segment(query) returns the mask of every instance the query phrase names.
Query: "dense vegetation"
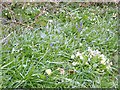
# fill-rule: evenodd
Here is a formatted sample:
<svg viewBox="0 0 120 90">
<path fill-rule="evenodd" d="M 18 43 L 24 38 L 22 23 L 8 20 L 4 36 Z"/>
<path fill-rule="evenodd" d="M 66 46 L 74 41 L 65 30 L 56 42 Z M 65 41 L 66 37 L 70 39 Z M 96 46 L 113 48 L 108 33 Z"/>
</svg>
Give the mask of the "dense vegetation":
<svg viewBox="0 0 120 90">
<path fill-rule="evenodd" d="M 48 2 L 44 3 L 2 3 L 2 41 L 1 39 L 2 47 L 1 56 L 2 63 L 1 67 L 2 71 L 2 87 L 5 88 L 37 88 L 53 87 L 86 88 L 107 88 L 118 87 L 118 58 L 117 54 L 118 42 L 117 44 L 118 38 L 118 30 L 117 26 L 118 21 L 117 16 L 118 12 L 117 5 L 113 3 L 99 4 L 101 3 L 92 3 L 88 5 L 86 4 L 84 5 L 80 3 L 53 3 Z"/>
</svg>

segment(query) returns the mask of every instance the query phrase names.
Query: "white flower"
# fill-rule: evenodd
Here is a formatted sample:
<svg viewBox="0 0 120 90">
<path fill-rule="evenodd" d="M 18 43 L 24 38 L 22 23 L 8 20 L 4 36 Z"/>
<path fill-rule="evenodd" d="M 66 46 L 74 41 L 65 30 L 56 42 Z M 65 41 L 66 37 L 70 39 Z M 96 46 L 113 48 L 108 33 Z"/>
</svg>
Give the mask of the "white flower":
<svg viewBox="0 0 120 90">
<path fill-rule="evenodd" d="M 88 52 L 93 56 L 100 55 L 102 53 L 98 50 L 92 50 L 89 46 L 88 48 Z"/>
<path fill-rule="evenodd" d="M 82 46 L 82 43 L 78 44 L 81 46 Z"/>
<path fill-rule="evenodd" d="M 80 58 L 82 61 L 84 59 L 82 55 L 81 54 Z"/>
<path fill-rule="evenodd" d="M 97 50 L 93 50 L 95 51 L 92 51 L 89 53 L 93 56 L 101 55 L 99 54 L 101 53 Z"/>
<path fill-rule="evenodd" d="M 71 59 L 74 59 L 75 57 L 75 55 L 71 55 Z"/>
<path fill-rule="evenodd" d="M 76 55 L 76 57 L 80 57 L 81 61 L 82 60 L 84 59 L 81 53 L 79 52 L 77 52 Z"/>
<path fill-rule="evenodd" d="M 108 62 L 106 68 L 109 69 L 112 67 L 110 66 L 114 64 L 111 62 L 110 63 L 107 61 Z"/>
<path fill-rule="evenodd" d="M 88 48 L 88 52 L 92 52 L 92 50 L 89 46 Z"/>
<path fill-rule="evenodd" d="M 101 59 L 101 64 L 104 64 L 105 66 L 106 58 L 102 53 L 100 56 L 102 60 Z"/>
<path fill-rule="evenodd" d="M 110 64 L 108 64 L 106 68 L 109 69 L 111 68 Z"/>
<path fill-rule="evenodd" d="M 88 52 L 93 56 L 94 56 L 94 52 L 89 46 L 88 48 Z"/>
<path fill-rule="evenodd" d="M 103 59 L 107 58 L 102 54 L 99 56 Z"/>
<path fill-rule="evenodd" d="M 89 65 L 89 63 L 87 62 L 84 64 Z"/>
<path fill-rule="evenodd" d="M 101 62 L 101 64 L 105 65 L 106 63 L 105 64 L 106 60 L 104 59 L 102 59 Z"/>
<path fill-rule="evenodd" d="M 111 63 L 110 61 L 110 65 L 113 65 L 112 61 Z"/>
<path fill-rule="evenodd" d="M 60 71 L 60 74 L 64 75 L 65 74 L 65 70 L 62 68 L 60 68 L 56 69 Z"/>
<path fill-rule="evenodd" d="M 64 75 L 65 74 L 65 70 L 62 68 L 60 68 L 60 74 Z"/>
<path fill-rule="evenodd" d="M 6 12 L 5 15 L 8 15 Z"/>
<path fill-rule="evenodd" d="M 98 50 L 97 50 L 93 53 L 96 53 L 96 55 L 100 55 L 102 53 Z"/>
<path fill-rule="evenodd" d="M 45 72 L 49 75 L 53 74 L 52 73 L 51 69 L 47 69 Z"/>
<path fill-rule="evenodd" d="M 97 71 L 100 71 L 100 69 L 97 69 Z"/>
<path fill-rule="evenodd" d="M 72 65 L 75 66 L 79 63 L 76 62 L 73 62 Z"/>
<path fill-rule="evenodd" d="M 76 53 L 76 57 L 80 56 L 82 54 L 78 52 Z"/>
<path fill-rule="evenodd" d="M 101 70 L 101 72 L 104 72 L 104 70 Z"/>
<path fill-rule="evenodd" d="M 52 20 L 47 21 L 51 23 L 54 21 Z"/>
</svg>

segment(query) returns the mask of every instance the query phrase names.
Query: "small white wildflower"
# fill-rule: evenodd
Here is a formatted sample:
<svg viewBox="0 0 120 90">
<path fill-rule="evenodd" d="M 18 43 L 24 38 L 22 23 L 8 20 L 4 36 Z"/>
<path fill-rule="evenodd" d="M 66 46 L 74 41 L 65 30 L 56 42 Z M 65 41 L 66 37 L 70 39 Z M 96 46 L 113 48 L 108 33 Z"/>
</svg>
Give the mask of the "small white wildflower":
<svg viewBox="0 0 120 90">
<path fill-rule="evenodd" d="M 82 55 L 82 53 L 78 52 L 76 53 L 76 57 L 80 57 L 81 61 L 82 60 L 84 59 Z"/>
<path fill-rule="evenodd" d="M 60 68 L 60 74 L 63 75 L 65 74 L 65 70 L 62 68 Z"/>
<path fill-rule="evenodd" d="M 89 47 L 88 46 L 88 51 L 92 56 L 96 56 L 94 55 L 95 51 L 94 51 Z"/>
<path fill-rule="evenodd" d="M 59 68 L 56 70 L 59 70 L 61 75 L 64 75 L 65 74 L 65 70 L 63 68 Z"/>
<path fill-rule="evenodd" d="M 110 61 L 110 65 L 113 65 L 112 61 L 111 63 Z"/>
<path fill-rule="evenodd" d="M 24 7 L 21 8 L 24 9 Z"/>
<path fill-rule="evenodd" d="M 102 53 L 98 50 L 95 51 L 96 55 L 100 55 Z"/>
<path fill-rule="evenodd" d="M 76 57 L 78 57 L 82 54 L 78 52 L 77 52 L 76 55 Z"/>
<path fill-rule="evenodd" d="M 106 63 L 105 64 L 106 60 L 104 59 L 102 59 L 101 62 L 101 64 L 105 65 Z"/>
<path fill-rule="evenodd" d="M 30 5 L 30 3 L 27 4 Z"/>
<path fill-rule="evenodd" d="M 75 57 L 75 55 L 71 55 L 71 59 L 74 59 Z"/>
<path fill-rule="evenodd" d="M 101 55 L 99 54 L 101 53 L 97 50 L 93 50 L 95 51 L 92 51 L 89 53 L 93 56 Z"/>
<path fill-rule="evenodd" d="M 17 14 L 20 15 L 20 13 Z"/>
<path fill-rule="evenodd" d="M 89 46 L 88 48 L 88 52 L 93 56 L 100 55 L 102 53 L 98 50 L 92 50 Z"/>
<path fill-rule="evenodd" d="M 109 69 L 111 68 L 110 64 L 108 64 L 106 68 Z"/>
<path fill-rule="evenodd" d="M 7 13 L 4 14 L 7 15 Z"/>
<path fill-rule="evenodd" d="M 79 52 L 77 52 L 76 55 L 76 57 L 80 57 L 81 61 L 82 60 L 84 59 L 81 53 Z"/>
<path fill-rule="evenodd" d="M 95 51 L 91 51 L 90 53 L 92 56 L 96 56 L 96 55 Z"/>
<path fill-rule="evenodd" d="M 81 54 L 80 58 L 82 61 L 84 59 L 82 55 Z"/>
<path fill-rule="evenodd" d="M 104 72 L 104 70 L 101 70 L 101 72 Z"/>
<path fill-rule="evenodd" d="M 107 59 L 106 63 L 109 64 L 109 61 Z"/>
<path fill-rule="evenodd" d="M 79 63 L 76 62 L 73 62 L 72 65 L 75 66 Z"/>
<path fill-rule="evenodd" d="M 89 46 L 88 48 L 88 52 L 91 52 L 92 50 Z"/>
<path fill-rule="evenodd" d="M 78 44 L 81 46 L 82 46 L 82 43 Z"/>
<path fill-rule="evenodd" d="M 26 68 L 28 66 L 24 64 L 23 67 Z"/>
<path fill-rule="evenodd" d="M 104 56 L 106 55 L 101 54 L 100 57 L 103 59 L 107 58 Z"/>
<path fill-rule="evenodd" d="M 100 71 L 100 69 L 97 69 L 97 71 Z"/>
<path fill-rule="evenodd" d="M 100 56 L 101 60 L 102 58 L 101 63 L 105 65 L 106 59 L 106 58 L 102 53 Z"/>
<path fill-rule="evenodd" d="M 87 62 L 84 64 L 89 65 L 89 63 Z"/>
<path fill-rule="evenodd" d="M 54 20 L 49 20 L 50 23 L 54 22 L 52 21 Z"/>
<path fill-rule="evenodd" d="M 49 75 L 53 74 L 52 73 L 51 69 L 47 69 L 45 72 Z"/>
<path fill-rule="evenodd" d="M 89 57 L 92 58 L 92 55 L 90 53 Z"/>
</svg>

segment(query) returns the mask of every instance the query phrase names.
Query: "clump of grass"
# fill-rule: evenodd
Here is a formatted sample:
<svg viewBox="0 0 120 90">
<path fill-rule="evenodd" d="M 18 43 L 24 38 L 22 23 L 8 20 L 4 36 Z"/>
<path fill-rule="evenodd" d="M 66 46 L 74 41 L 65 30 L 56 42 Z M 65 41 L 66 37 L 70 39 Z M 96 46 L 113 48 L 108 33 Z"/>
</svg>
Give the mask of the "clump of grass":
<svg viewBox="0 0 120 90">
<path fill-rule="evenodd" d="M 3 37 L 12 32 L 10 36 L 2 44 L 2 64 L 1 68 L 3 72 L 2 73 L 2 79 L 3 83 L 2 84 L 3 88 L 19 88 L 17 87 L 25 88 L 29 87 L 34 89 L 35 87 L 39 88 L 43 87 L 43 88 L 47 87 L 51 88 L 56 87 L 79 88 L 77 87 L 86 88 L 99 88 L 103 87 L 107 88 L 118 87 L 118 83 L 117 74 L 118 74 L 116 65 L 117 60 L 113 62 L 111 56 L 114 52 L 115 54 L 117 50 L 117 39 L 118 41 L 116 30 L 115 31 L 117 22 L 115 18 L 112 17 L 113 13 L 117 13 L 117 11 L 113 11 L 113 8 L 107 9 L 106 7 L 106 12 L 103 18 L 101 18 L 102 14 L 92 13 L 88 13 L 88 11 L 92 11 L 96 10 L 101 11 L 102 7 L 96 6 L 89 8 L 79 8 L 75 9 L 69 6 L 68 5 L 65 11 L 63 6 L 59 8 L 65 13 L 58 13 L 56 14 L 52 13 L 54 19 L 50 19 L 51 13 L 48 12 L 48 14 L 40 17 L 39 20 L 41 20 L 41 17 L 45 17 L 41 24 L 37 21 L 36 26 L 30 30 L 27 28 L 19 26 L 21 25 L 16 25 L 16 27 L 7 25 L 3 25 Z M 73 16 L 66 15 L 66 11 L 68 13 Z M 31 10 L 29 5 L 27 11 Z M 81 10 L 84 13 L 80 13 Z M 41 27 L 37 25 L 40 24 Z M 68 11 L 71 10 L 73 11 Z"/>
</svg>

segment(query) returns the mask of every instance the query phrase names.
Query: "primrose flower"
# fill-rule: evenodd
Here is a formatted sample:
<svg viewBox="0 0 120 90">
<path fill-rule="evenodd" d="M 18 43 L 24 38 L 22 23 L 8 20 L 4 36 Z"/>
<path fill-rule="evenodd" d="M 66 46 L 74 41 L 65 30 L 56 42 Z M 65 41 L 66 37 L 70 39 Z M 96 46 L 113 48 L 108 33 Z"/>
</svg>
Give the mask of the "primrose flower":
<svg viewBox="0 0 120 90">
<path fill-rule="evenodd" d="M 65 74 L 65 70 L 62 68 L 60 68 L 60 74 L 63 75 Z"/>
<path fill-rule="evenodd" d="M 71 55 L 71 59 L 74 59 L 75 57 L 75 55 Z"/>
<path fill-rule="evenodd" d="M 104 70 L 101 70 L 101 72 L 104 72 Z"/>
<path fill-rule="evenodd" d="M 89 46 L 88 48 L 88 52 L 93 56 L 100 55 L 102 53 L 98 50 L 92 50 Z"/>
<path fill-rule="evenodd" d="M 65 70 L 63 68 L 59 68 L 56 70 L 59 70 L 61 75 L 64 75 L 65 74 Z"/>
<path fill-rule="evenodd" d="M 111 68 L 110 64 L 108 64 L 106 68 L 109 69 Z"/>
<path fill-rule="evenodd" d="M 76 57 L 80 56 L 82 54 L 78 52 L 76 53 Z"/>
<path fill-rule="evenodd" d="M 47 69 L 45 72 L 49 75 L 53 74 L 52 73 L 51 69 Z"/>
<path fill-rule="evenodd" d="M 73 62 L 72 65 L 75 66 L 79 63 L 76 62 Z"/>
<path fill-rule="evenodd" d="M 77 52 L 76 55 L 76 57 L 80 57 L 81 61 L 82 60 L 84 59 L 81 53 L 79 52 Z"/>
<path fill-rule="evenodd" d="M 102 60 L 106 61 L 106 57 L 102 54 L 100 56 Z"/>
<path fill-rule="evenodd" d="M 100 69 L 97 69 L 97 71 L 100 71 Z"/>
<path fill-rule="evenodd" d="M 54 21 L 52 20 L 47 20 L 51 23 Z"/>
<path fill-rule="evenodd" d="M 92 50 L 89 46 L 88 48 L 88 52 L 92 52 Z"/>
<path fill-rule="evenodd" d="M 89 63 L 87 62 L 84 64 L 89 65 Z"/>
<path fill-rule="evenodd" d="M 80 58 L 82 61 L 84 59 L 82 55 L 81 54 Z"/>
<path fill-rule="evenodd" d="M 109 69 L 112 67 L 110 66 L 114 64 L 111 62 L 109 63 L 108 63 L 106 68 Z"/>
<path fill-rule="evenodd" d="M 92 56 L 96 56 L 93 54 L 95 54 L 95 50 L 94 52 L 90 47 L 88 47 L 88 51 Z"/>
<path fill-rule="evenodd" d="M 110 65 L 113 65 L 112 61 L 111 63 L 110 61 Z"/>
<path fill-rule="evenodd" d="M 96 51 L 94 52 L 96 55 L 100 55 L 102 53 L 98 50 L 94 50 Z"/>
<path fill-rule="evenodd" d="M 102 61 L 101 59 L 101 64 L 105 65 L 106 63 L 105 64 L 106 60 L 104 58 Z"/>
<path fill-rule="evenodd" d="M 96 56 L 101 54 L 100 53 L 98 50 L 95 50 L 90 52 L 92 56 Z"/>
</svg>

